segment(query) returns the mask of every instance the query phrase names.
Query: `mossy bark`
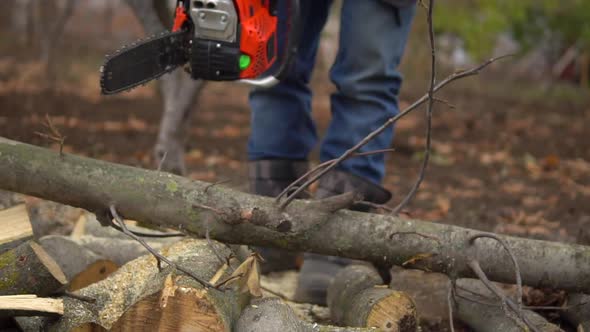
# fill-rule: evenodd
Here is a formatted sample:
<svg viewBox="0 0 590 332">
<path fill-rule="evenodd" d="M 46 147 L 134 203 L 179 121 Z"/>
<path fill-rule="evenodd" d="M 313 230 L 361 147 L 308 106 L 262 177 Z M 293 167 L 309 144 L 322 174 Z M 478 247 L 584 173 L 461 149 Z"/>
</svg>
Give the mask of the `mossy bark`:
<svg viewBox="0 0 590 332">
<path fill-rule="evenodd" d="M 29 241 L 0 255 L 0 295 L 36 294 L 34 295 L 45 296 L 50 295 L 65 287 L 67 283 L 67 278 L 57 264 L 40 245 L 33 241 Z"/>
<path fill-rule="evenodd" d="M 92 326 L 94 330 L 111 330 L 115 331 L 134 330 L 174 331 L 186 329 L 193 331 L 195 326 L 207 327 L 202 331 L 230 331 L 242 310 L 249 300 L 249 294 L 230 289 L 223 292 L 215 289 L 205 289 L 196 280 L 168 267 L 159 272 L 154 256 L 143 256 L 125 265 L 106 279 L 80 290 L 79 294 L 95 299 L 97 303 L 91 303 L 64 297 L 65 313 L 62 318 L 48 327 L 49 331 L 71 331 L 76 328 Z M 162 254 L 204 280 L 210 281 L 214 277 L 220 280 L 229 276 L 230 269 L 220 262 L 206 241 L 187 239 L 163 249 Z M 225 247 L 214 241 L 215 250 L 221 255 L 229 256 L 231 252 Z"/>
<path fill-rule="evenodd" d="M 475 257 L 491 280 L 507 283 L 515 283 L 513 268 L 510 259 L 501 245 L 490 239 L 480 239 L 471 245 L 469 239 L 479 231 L 454 226 L 344 210 L 335 211 L 325 208 L 336 206 L 326 201 L 295 201 L 286 210 L 280 210 L 272 198 L 260 197 L 209 184 L 155 171 L 144 170 L 66 154 L 61 156 L 57 152 L 0 138 L 0 189 L 15 191 L 87 209 L 104 218 L 109 205 L 114 204 L 125 218 L 183 231 L 190 235 L 203 237 L 208 229 L 212 238 L 228 243 L 253 245 L 319 253 L 369 261 L 381 264 L 396 265 L 449 274 L 455 277 L 475 277 L 467 263 Z M 523 282 L 531 287 L 563 289 L 581 293 L 590 292 L 590 248 L 584 246 L 501 236 L 514 252 L 521 269 Z"/>
</svg>

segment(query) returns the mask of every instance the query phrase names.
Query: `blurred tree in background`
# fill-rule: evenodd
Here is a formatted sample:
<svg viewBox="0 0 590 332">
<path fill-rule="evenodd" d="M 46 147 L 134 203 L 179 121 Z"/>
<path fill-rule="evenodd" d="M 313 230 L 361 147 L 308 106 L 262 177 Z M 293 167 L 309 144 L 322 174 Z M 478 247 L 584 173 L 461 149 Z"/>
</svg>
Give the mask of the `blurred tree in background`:
<svg viewBox="0 0 590 332">
<path fill-rule="evenodd" d="M 453 33 L 464 39 L 466 47 L 471 54 L 480 59 L 488 55 L 493 49 L 498 35 L 502 33 L 508 33 L 520 43 L 523 51 L 536 47 L 542 40 L 560 44 L 564 49 L 574 44 L 587 51 L 590 47 L 590 1 L 584 0 L 569 0 L 565 1 L 543 0 L 465 0 L 439 5 L 436 9 L 435 29 L 440 33 L 445 32 Z"/>
<path fill-rule="evenodd" d="M 536 52 L 536 62 L 540 54 L 543 59 L 543 67 L 537 62 L 523 65 L 529 73 L 533 71 L 550 73 L 553 78 L 578 81 L 587 87 L 590 83 L 590 0 L 568 0 L 564 1 L 544 0 L 458 0 L 440 4 L 436 9 L 435 29 L 437 33 L 446 33 L 460 38 L 470 56 L 478 60 L 488 57 L 497 49 L 499 36 L 507 36 L 518 44 L 518 52 L 523 55 Z"/>
</svg>

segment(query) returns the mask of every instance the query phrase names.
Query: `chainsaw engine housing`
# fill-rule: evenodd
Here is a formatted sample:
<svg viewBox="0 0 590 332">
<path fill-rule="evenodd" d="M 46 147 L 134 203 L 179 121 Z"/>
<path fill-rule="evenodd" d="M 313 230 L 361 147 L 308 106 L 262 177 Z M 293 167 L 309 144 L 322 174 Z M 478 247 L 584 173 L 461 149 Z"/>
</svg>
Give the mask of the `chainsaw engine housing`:
<svg viewBox="0 0 590 332">
<path fill-rule="evenodd" d="M 222 81 L 259 78 L 269 71 L 276 61 L 278 56 L 276 0 L 195 0 L 188 3 L 188 12 L 194 34 L 189 56 L 189 67 L 192 78 L 217 81 Z"/>
</svg>

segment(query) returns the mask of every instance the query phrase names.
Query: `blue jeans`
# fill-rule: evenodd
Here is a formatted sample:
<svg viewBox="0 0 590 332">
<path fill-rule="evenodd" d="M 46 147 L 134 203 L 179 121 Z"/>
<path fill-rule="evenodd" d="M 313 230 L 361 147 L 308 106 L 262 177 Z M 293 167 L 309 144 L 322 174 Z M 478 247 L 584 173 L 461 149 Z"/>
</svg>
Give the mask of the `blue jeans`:
<svg viewBox="0 0 590 332">
<path fill-rule="evenodd" d="M 398 94 L 403 79 L 397 69 L 404 51 L 416 6 L 397 8 L 378 0 L 344 0 L 341 16 L 340 44 L 337 56 L 329 74 L 338 91 L 331 96 L 332 119 L 320 148 L 320 161 L 327 161 L 338 157 L 398 112 Z M 257 89 L 252 91 L 249 98 L 252 111 L 252 132 L 248 145 L 249 160 L 277 159 L 305 160 L 318 141 L 316 130 L 311 114 L 312 93 L 308 86 L 314 66 L 321 32 L 326 22 L 332 0 L 301 0 L 303 19 L 303 28 L 299 54 L 286 79 L 270 89 Z M 353 158 L 344 162 L 339 168 L 376 183 L 381 183 L 385 172 L 384 154 Z M 362 148 L 360 152 L 373 151 L 390 147 L 393 137 L 393 126 Z"/>
</svg>

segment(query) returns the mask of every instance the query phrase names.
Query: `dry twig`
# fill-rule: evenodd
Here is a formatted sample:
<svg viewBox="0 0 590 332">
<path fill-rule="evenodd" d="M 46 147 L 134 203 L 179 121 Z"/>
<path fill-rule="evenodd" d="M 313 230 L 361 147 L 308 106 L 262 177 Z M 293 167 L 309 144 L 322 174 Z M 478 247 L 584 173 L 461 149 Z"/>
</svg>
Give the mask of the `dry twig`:
<svg viewBox="0 0 590 332">
<path fill-rule="evenodd" d="M 433 16 L 434 0 L 430 0 L 427 8 L 427 22 L 428 26 L 431 55 L 431 70 L 430 83 L 428 93 L 428 104 L 426 114 L 427 122 L 426 141 L 426 145 L 424 153 L 424 159 L 419 174 L 418 178 L 410 191 L 400 203 L 394 209 L 392 213 L 397 214 L 413 199 L 425 177 L 426 170 L 430 159 L 432 136 L 432 117 L 434 102 L 434 92 L 436 77 L 436 51 L 434 39 L 434 31 L 432 17 Z"/>
<path fill-rule="evenodd" d="M 48 129 L 49 133 L 34 132 L 39 136 L 51 141 L 58 143 L 60 147 L 59 151 L 60 157 L 63 157 L 63 149 L 66 137 L 62 135 L 52 122 L 48 114 L 45 114 L 45 121 L 42 125 Z"/>
<path fill-rule="evenodd" d="M 313 172 L 313 176 L 309 175 L 309 180 L 307 174 L 294 181 L 298 184 L 304 182 L 297 189 L 292 192 L 286 189 L 276 198 L 279 202 L 284 196 L 288 194 L 284 201 L 279 205 L 281 209 L 286 208 L 299 194 L 324 175 L 333 169 L 338 165 L 355 154 L 360 149 L 390 126 L 394 124 L 408 114 L 417 108 L 429 99 L 427 93 L 413 103 L 395 116 L 389 119 L 380 127 L 368 135 L 362 140 L 338 158 L 331 162 L 320 170 L 319 168 Z M 447 77 L 434 87 L 433 93 L 438 91 L 450 83 L 456 80 L 479 74 L 484 68 L 497 61 L 513 55 L 511 54 L 491 58 L 477 66 L 470 69 L 456 72 Z"/>
</svg>

